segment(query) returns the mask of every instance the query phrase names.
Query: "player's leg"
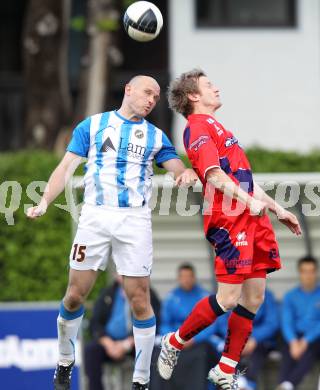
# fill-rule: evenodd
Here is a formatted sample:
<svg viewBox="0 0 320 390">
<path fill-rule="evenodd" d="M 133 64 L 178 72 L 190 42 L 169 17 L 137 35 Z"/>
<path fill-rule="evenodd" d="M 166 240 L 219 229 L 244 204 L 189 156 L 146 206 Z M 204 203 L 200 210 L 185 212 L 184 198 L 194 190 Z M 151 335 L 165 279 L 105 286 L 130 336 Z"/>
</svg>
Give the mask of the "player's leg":
<svg viewBox="0 0 320 390">
<path fill-rule="evenodd" d="M 108 217 L 103 210 L 98 209 L 94 206 L 84 205 L 82 210 L 77 232 L 72 247 L 70 254 L 70 264 L 69 281 L 65 296 L 62 301 L 59 314 L 57 321 L 58 329 L 59 360 L 54 378 L 55 390 L 70 390 L 71 372 L 74 362 L 74 345 L 83 316 L 84 311 L 83 304 L 86 298 L 95 282 L 99 268 L 103 271 L 106 267 L 109 256 L 110 248 L 110 238 L 108 232 L 108 227 L 105 221 L 109 221 Z"/>
<path fill-rule="evenodd" d="M 150 210 L 142 207 L 136 210 L 129 210 L 124 214 L 123 212 L 123 218 L 118 228 L 113 231 L 112 244 L 112 251 L 118 274 L 123 275 L 123 285 L 133 313 L 133 332 L 135 344 L 136 360 L 133 376 L 133 389 L 147 389 L 148 384 L 150 377 L 150 369 L 152 352 L 154 347 L 154 343 L 156 330 L 156 319 L 150 301 L 150 282 L 149 278 L 151 273 L 153 252 L 152 247 L 152 241 L 151 218 Z"/>
<path fill-rule="evenodd" d="M 61 303 L 59 313 L 57 320 L 58 336 L 58 361 L 54 376 L 54 386 L 55 390 L 69 390 L 70 388 L 71 374 L 75 359 L 75 344 L 78 332 L 80 327 L 84 312 L 83 304 L 92 287 L 93 286 L 97 276 L 97 272 L 92 270 L 78 271 L 79 270 L 70 269 L 69 276 L 69 282 L 65 296 Z"/>
<path fill-rule="evenodd" d="M 217 295 L 212 295 L 201 300 L 197 303 L 190 314 L 178 330 L 174 333 L 165 336 L 162 341 L 162 349 L 158 359 L 158 369 L 160 374 L 163 378 L 168 380 L 171 376 L 177 361 L 179 353 L 183 348 L 184 344 L 204 329 L 213 323 L 218 317 L 236 306 L 241 294 L 241 278 L 240 283 L 226 284 L 228 283 L 219 283 Z"/>
<path fill-rule="evenodd" d="M 152 353 L 154 346 L 156 327 L 156 320 L 150 301 L 150 286 L 149 277 L 136 277 L 124 276 L 124 288 L 128 297 L 133 314 L 133 331 L 136 354 L 135 366 L 133 376 L 133 383 L 148 384 L 150 377 L 150 368 Z"/>
<path fill-rule="evenodd" d="M 190 314 L 178 330 L 170 338 L 170 343 L 178 349 L 182 349 L 184 344 L 215 321 L 217 317 L 232 309 L 236 306 L 241 294 L 241 284 L 234 284 L 218 283 L 218 290 L 217 294 L 210 295 L 209 297 L 204 298 L 197 303 Z"/>
<path fill-rule="evenodd" d="M 59 364 L 68 365 L 74 361 L 74 345 L 83 316 L 84 310 L 83 304 L 86 298 L 94 284 L 97 276 L 97 271 L 90 270 L 82 271 L 70 269 L 69 276 L 69 281 L 66 293 L 61 303 L 59 314 L 57 321 L 58 329 L 59 353 Z"/>
<path fill-rule="evenodd" d="M 238 303 L 231 313 L 228 322 L 228 328 L 225 343 L 225 347 L 218 365 L 211 369 L 209 373 L 208 379 L 214 383 L 219 385 L 224 389 L 232 389 L 237 382 L 236 376 L 234 376 L 237 366 L 240 361 L 241 353 L 252 331 L 254 316 L 264 299 L 265 283 L 265 272 L 263 270 L 258 278 L 248 279 L 243 282 L 241 290 L 241 296 Z M 225 283 L 219 283 L 219 288 L 223 295 L 228 292 L 228 288 L 225 288 Z M 240 277 L 236 275 L 234 277 Z"/>
<path fill-rule="evenodd" d="M 244 274 L 251 272 L 251 262 L 253 246 L 253 239 L 249 239 L 254 235 L 255 224 L 248 225 L 248 220 L 249 216 L 246 214 L 232 218 L 227 217 L 223 214 L 218 214 L 215 221 L 210 222 L 206 232 L 206 237 L 213 246 L 216 252 L 214 264 L 218 282 L 218 290 L 217 295 L 213 295 L 199 302 L 176 334 L 170 337 L 170 342 L 178 349 L 182 349 L 184 343 L 212 323 L 221 314 L 236 307 L 241 294 L 242 286 L 244 279 Z"/>
<path fill-rule="evenodd" d="M 230 373 L 234 373 L 236 367 L 240 360 L 241 353 L 248 339 L 252 332 L 253 322 L 255 315 L 264 299 L 265 287 L 266 285 L 265 272 L 262 272 L 261 278 L 251 278 L 244 281 L 242 287 L 242 293 L 237 306 L 233 310 L 228 321 L 228 328 L 224 350 L 219 365 L 224 372 Z"/>
</svg>

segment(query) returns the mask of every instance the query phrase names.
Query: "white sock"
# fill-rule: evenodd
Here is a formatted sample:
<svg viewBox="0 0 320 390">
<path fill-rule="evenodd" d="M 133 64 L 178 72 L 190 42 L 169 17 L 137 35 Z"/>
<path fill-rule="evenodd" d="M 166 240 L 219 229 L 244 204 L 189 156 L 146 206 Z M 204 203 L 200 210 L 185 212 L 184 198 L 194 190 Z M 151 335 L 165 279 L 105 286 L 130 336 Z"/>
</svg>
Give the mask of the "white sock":
<svg viewBox="0 0 320 390">
<path fill-rule="evenodd" d="M 151 359 L 154 346 L 156 329 L 156 319 L 154 316 L 149 319 L 145 320 L 139 320 L 133 319 L 133 332 L 135 344 L 136 356 L 134 371 L 133 376 L 133 382 L 138 382 L 142 384 L 148 383 L 150 378 L 150 371 Z"/>
<path fill-rule="evenodd" d="M 75 345 L 78 332 L 80 327 L 84 312 L 83 306 L 75 312 L 70 312 L 64 308 L 63 304 L 61 304 L 59 315 L 57 319 L 58 335 L 59 359 L 59 364 L 64 365 L 68 365 L 75 360 Z"/>
<path fill-rule="evenodd" d="M 180 337 L 179 332 L 179 328 L 175 333 L 175 337 L 178 342 L 183 345 L 187 343 L 188 342 L 184 340 Z"/>
</svg>

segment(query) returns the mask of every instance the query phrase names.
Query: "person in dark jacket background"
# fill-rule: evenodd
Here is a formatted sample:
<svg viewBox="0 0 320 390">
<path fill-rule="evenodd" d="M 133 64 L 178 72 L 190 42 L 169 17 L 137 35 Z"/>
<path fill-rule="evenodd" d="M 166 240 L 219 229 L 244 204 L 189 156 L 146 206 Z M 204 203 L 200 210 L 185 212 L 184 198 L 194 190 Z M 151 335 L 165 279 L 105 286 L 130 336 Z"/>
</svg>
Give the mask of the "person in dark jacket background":
<svg viewBox="0 0 320 390">
<path fill-rule="evenodd" d="M 115 281 L 110 287 L 102 289 L 94 305 L 92 317 L 90 323 L 90 332 L 93 340 L 85 346 L 84 358 L 86 375 L 89 383 L 89 390 L 104 390 L 102 379 L 102 367 L 105 362 L 120 362 L 128 355 L 134 356 L 134 342 L 132 332 L 132 317 L 129 305 L 122 286 L 122 276 L 117 276 Z M 160 309 L 160 301 L 155 293 L 151 288 L 151 303 L 158 322 Z"/>
<path fill-rule="evenodd" d="M 151 386 L 152 390 L 178 390 L 182 389 L 187 390 L 207 390 L 207 382 L 206 378 L 209 367 L 215 362 L 214 351 L 209 341 L 211 333 L 211 325 L 188 342 L 181 354 L 178 364 L 172 378 L 168 381 L 163 380 L 153 369 L 151 376 Z M 190 313 L 194 305 L 200 300 L 211 293 L 197 283 L 195 270 L 193 266 L 187 262 L 179 266 L 177 276 L 178 286 L 168 293 L 162 304 L 161 311 L 161 319 L 160 334 L 162 335 L 171 332 L 180 326 Z M 218 361 L 218 355 L 215 360 Z"/>
<path fill-rule="evenodd" d="M 320 359 L 320 286 L 318 280 L 318 263 L 316 259 L 310 256 L 306 256 L 298 261 L 298 268 L 300 285 L 292 289 L 285 294 L 282 305 L 281 328 L 283 337 L 285 341 L 285 345 L 280 369 L 278 390 L 293 390 L 302 381 L 304 377 L 312 368 L 315 362 Z"/>
</svg>

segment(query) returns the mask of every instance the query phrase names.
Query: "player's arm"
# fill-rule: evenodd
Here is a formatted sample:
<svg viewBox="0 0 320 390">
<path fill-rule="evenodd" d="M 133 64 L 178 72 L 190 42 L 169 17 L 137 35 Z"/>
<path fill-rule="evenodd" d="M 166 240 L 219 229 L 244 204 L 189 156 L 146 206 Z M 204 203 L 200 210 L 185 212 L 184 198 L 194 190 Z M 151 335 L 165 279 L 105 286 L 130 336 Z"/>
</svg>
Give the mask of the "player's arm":
<svg viewBox="0 0 320 390">
<path fill-rule="evenodd" d="M 67 151 L 65 155 L 59 164 L 52 173 L 47 184 L 39 205 L 32 207 L 27 210 L 27 216 L 32 219 L 34 219 L 42 215 L 46 212 L 47 208 L 56 198 L 64 189 L 66 184 L 80 163 L 81 163 L 82 157 Z"/>
<path fill-rule="evenodd" d="M 255 181 L 254 186 L 254 193 L 253 197 L 266 203 L 269 210 L 275 214 L 280 222 L 287 226 L 291 231 L 297 235 L 299 235 L 302 233 L 300 225 L 296 216 L 292 213 L 286 210 L 273 199 L 268 195 L 265 192 Z"/>
<path fill-rule="evenodd" d="M 264 215 L 266 211 L 267 205 L 264 201 L 259 200 L 252 197 L 239 186 L 219 167 L 213 167 L 208 170 L 206 176 L 207 182 L 211 184 L 216 188 L 220 190 L 225 195 L 242 203 L 250 209 L 251 214 L 256 215 Z"/>
<path fill-rule="evenodd" d="M 158 153 L 155 156 L 155 160 L 158 166 L 160 166 L 168 171 L 173 173 L 177 185 L 186 185 L 186 186 L 194 184 L 198 179 L 196 174 L 193 169 L 186 168 L 184 164 L 179 157 L 174 147 L 171 142 L 168 138 L 165 133 L 162 133 L 162 146 Z"/>
<path fill-rule="evenodd" d="M 162 163 L 163 168 L 167 170 L 168 172 L 172 172 L 174 175 L 176 185 L 182 185 L 186 186 L 193 185 L 198 179 L 198 177 L 193 169 L 187 168 L 186 168 L 184 164 L 180 159 L 176 158 L 177 159 L 171 159 Z"/>
<path fill-rule="evenodd" d="M 66 184 L 79 165 L 83 157 L 87 157 L 89 149 L 90 139 L 90 130 L 91 118 L 88 117 L 77 125 L 73 132 L 72 138 L 67 148 L 66 154 L 51 175 L 48 182 L 43 196 L 38 206 L 32 207 L 27 210 L 27 216 L 32 219 L 36 218 L 44 214 L 50 204 L 63 190 Z"/>
</svg>

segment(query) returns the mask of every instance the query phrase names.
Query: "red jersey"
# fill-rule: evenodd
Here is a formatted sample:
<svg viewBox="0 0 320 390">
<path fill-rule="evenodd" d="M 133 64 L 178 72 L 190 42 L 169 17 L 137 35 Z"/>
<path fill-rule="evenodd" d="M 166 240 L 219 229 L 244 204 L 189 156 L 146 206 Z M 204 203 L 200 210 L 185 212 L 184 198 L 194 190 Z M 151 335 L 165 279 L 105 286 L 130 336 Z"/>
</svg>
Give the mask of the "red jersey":
<svg viewBox="0 0 320 390">
<path fill-rule="evenodd" d="M 251 194 L 253 191 L 253 182 L 251 168 L 248 160 L 238 141 L 231 132 L 227 130 L 217 121 L 212 116 L 201 114 L 193 114 L 188 117 L 188 122 L 184 132 L 184 143 L 186 151 L 194 169 L 197 173 L 204 186 L 206 185 L 206 174 L 211 167 L 220 167 L 234 182 L 238 184 L 247 192 Z"/>
<path fill-rule="evenodd" d="M 204 214 L 204 228 L 206 237 L 214 247 L 216 252 L 215 266 L 216 274 L 221 275 L 241 274 L 249 275 L 253 272 L 264 270 L 268 272 L 281 268 L 277 244 L 271 224 L 268 216 L 259 217 L 250 215 L 249 210 L 242 207 L 241 213 L 235 214 L 225 212 L 222 192 L 207 184 L 206 174 L 212 167 L 219 167 L 238 185 L 245 191 L 251 195 L 253 194 L 253 179 L 250 164 L 243 150 L 232 133 L 224 128 L 216 119 L 209 115 L 199 114 L 193 114 L 188 117 L 188 121 L 184 133 L 184 143 L 187 154 L 204 187 L 205 197 L 210 197 L 210 212 Z M 233 210 L 237 202 L 233 199 L 228 210 Z M 214 192 L 214 197 L 210 193 L 212 188 Z"/>
<path fill-rule="evenodd" d="M 227 130 L 215 119 L 212 116 L 203 114 L 193 114 L 188 117 L 188 122 L 184 131 L 184 143 L 187 154 L 204 187 L 204 194 L 208 194 L 206 187 L 207 184 L 206 175 L 209 170 L 214 167 L 220 167 L 236 184 L 240 185 L 242 189 L 250 194 L 253 194 L 253 181 L 251 168 L 247 158 L 237 139 L 231 132 Z M 214 190 L 214 196 L 211 202 L 213 211 L 218 211 L 222 209 L 223 193 L 218 190 Z M 233 201 L 233 206 L 236 202 L 237 201 Z"/>
</svg>

